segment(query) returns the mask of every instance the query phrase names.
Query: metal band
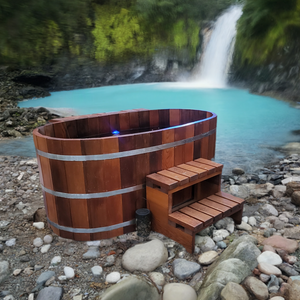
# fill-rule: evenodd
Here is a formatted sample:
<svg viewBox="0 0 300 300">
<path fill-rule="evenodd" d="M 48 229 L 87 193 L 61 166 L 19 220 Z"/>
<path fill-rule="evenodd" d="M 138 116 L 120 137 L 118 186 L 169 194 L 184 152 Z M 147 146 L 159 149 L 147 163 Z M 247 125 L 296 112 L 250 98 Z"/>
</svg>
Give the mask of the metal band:
<svg viewBox="0 0 300 300">
<path fill-rule="evenodd" d="M 88 199 L 101 198 L 113 196 L 131 192 L 140 190 L 145 188 L 145 185 L 141 184 L 141 185 L 132 186 L 132 187 L 115 190 L 107 192 L 92 193 L 86 194 L 75 194 L 60 192 L 54 191 L 49 189 L 45 187 L 41 184 L 42 189 L 46 192 L 52 195 L 63 198 L 74 199 Z"/>
<path fill-rule="evenodd" d="M 135 219 L 121 223 L 109 226 L 96 228 L 75 228 L 63 226 L 57 224 L 53 222 L 47 218 L 47 220 L 51 225 L 60 230 L 63 230 L 68 232 L 77 233 L 96 233 L 109 231 L 127 226 L 132 225 L 133 225 L 137 222 L 136 221 Z"/>
<path fill-rule="evenodd" d="M 46 158 L 62 161 L 98 161 L 119 158 L 126 157 L 153 152 L 167 149 L 193 142 L 216 133 L 216 128 L 205 133 L 189 138 L 178 141 L 160 145 L 144 148 L 126 151 L 113 153 L 93 155 L 64 155 L 48 153 L 37 149 L 37 154 Z"/>
</svg>

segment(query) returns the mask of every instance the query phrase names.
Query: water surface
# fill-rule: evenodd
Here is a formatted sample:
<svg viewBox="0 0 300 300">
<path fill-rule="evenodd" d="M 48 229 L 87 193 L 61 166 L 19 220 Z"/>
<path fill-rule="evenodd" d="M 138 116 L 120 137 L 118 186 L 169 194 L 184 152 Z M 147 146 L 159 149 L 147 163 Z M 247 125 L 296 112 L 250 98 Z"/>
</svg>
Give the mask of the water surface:
<svg viewBox="0 0 300 300">
<path fill-rule="evenodd" d="M 178 83 L 153 83 L 146 84 L 125 85 L 57 92 L 52 93 L 50 97 L 20 102 L 20 107 L 41 106 L 52 108 L 71 108 L 78 114 L 87 114 L 139 108 L 151 109 L 170 108 L 180 108 L 205 110 L 214 112 L 218 115 L 216 155 L 215 160 L 225 165 L 225 173 L 229 173 L 232 167 L 239 166 L 251 172 L 283 155 L 273 149 L 299 138 L 290 131 L 300 129 L 300 111 L 290 106 L 286 103 L 275 99 L 251 94 L 247 90 L 231 89 L 201 89 L 196 84 Z"/>
</svg>

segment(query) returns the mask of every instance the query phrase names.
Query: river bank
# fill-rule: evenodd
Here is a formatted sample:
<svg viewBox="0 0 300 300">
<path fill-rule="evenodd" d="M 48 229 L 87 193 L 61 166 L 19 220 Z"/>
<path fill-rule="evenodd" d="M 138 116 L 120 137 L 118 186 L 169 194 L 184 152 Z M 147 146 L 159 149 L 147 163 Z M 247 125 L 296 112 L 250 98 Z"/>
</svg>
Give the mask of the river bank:
<svg viewBox="0 0 300 300">
<path fill-rule="evenodd" d="M 187 300 L 195 300 L 198 294 L 198 300 L 212 299 L 205 288 L 211 269 L 219 269 L 215 263 L 212 268 L 208 268 L 214 260 L 235 259 L 226 254 L 235 245 L 234 241 L 241 238 L 239 252 L 248 257 L 259 256 L 262 249 L 268 257 L 274 247 L 264 246 L 270 238 L 276 239 L 280 237 L 286 240 L 286 245 L 294 245 L 291 250 L 273 243 L 278 255 L 284 261 L 276 264 L 279 273 L 269 273 L 256 263 L 256 258 L 251 263 L 251 271 L 236 281 L 248 296 L 242 299 L 253 299 L 251 295 L 261 292 L 262 284 L 267 297 L 280 296 L 284 299 L 296 300 L 293 295 L 293 281 L 299 275 L 300 267 L 298 247 L 300 238 L 299 224 L 300 160 L 300 155 L 291 155 L 272 165 L 262 169 L 256 174 L 245 174 L 238 168 L 234 169 L 232 175 L 222 177 L 222 190 L 246 199 L 243 215 L 243 224 L 234 226 L 230 217 L 220 221 L 197 235 L 195 252 L 192 256 L 179 244 L 160 234 L 152 232 L 148 238 L 139 238 L 135 232 L 107 240 L 90 243 L 73 241 L 58 237 L 47 228 L 46 219 L 41 189 L 39 185 L 39 173 L 36 159 L 4 156 L 0 157 L 0 165 L 2 172 L 0 176 L 0 214 L 1 218 L 0 251 L 0 296 L 6 299 L 46 299 L 45 293 L 51 288 L 55 300 L 102 299 L 120 300 L 116 294 L 111 298 L 111 291 L 123 286 L 114 283 L 120 278 L 125 279 L 132 289 L 138 289 L 139 284 L 147 284 L 143 288 L 147 296 L 138 299 L 157 299 L 162 295 L 164 300 L 178 298 L 168 298 L 168 284 L 183 284 L 176 287 L 181 291 L 188 288 Z M 147 243 L 156 240 L 160 241 L 148 245 L 153 253 L 155 248 L 164 258 L 147 270 L 140 269 L 137 256 L 130 264 L 133 269 L 124 263 L 124 254 L 137 245 L 145 243 L 143 263 L 147 257 Z M 180 271 L 175 265 L 179 262 L 188 265 L 188 271 Z M 235 270 L 232 274 L 241 273 L 240 267 L 245 268 L 242 263 L 235 263 Z M 227 282 L 233 280 L 230 275 L 217 289 L 220 293 Z M 230 291 L 226 299 L 234 299 L 234 292 Z M 254 285 L 250 288 L 247 282 L 255 279 Z M 122 299 L 127 299 L 123 292 Z M 214 277 L 213 282 L 220 280 Z M 156 291 L 153 297 L 153 287 Z"/>
</svg>

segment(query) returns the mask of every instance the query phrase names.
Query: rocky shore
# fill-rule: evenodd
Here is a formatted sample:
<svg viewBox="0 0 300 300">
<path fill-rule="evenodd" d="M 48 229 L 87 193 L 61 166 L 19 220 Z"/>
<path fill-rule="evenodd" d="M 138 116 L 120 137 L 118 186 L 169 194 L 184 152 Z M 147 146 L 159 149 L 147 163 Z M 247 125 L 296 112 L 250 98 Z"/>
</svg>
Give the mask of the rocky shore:
<svg viewBox="0 0 300 300">
<path fill-rule="evenodd" d="M 36 160 L 18 157 L 0 157 L 0 266 L 0 297 L 6 300 L 21 299 L 53 299 L 78 300 L 82 299 L 131 300 L 135 299 L 172 300 L 252 299 L 293 300 L 300 299 L 300 252 L 299 248 L 300 234 L 300 155 L 292 155 L 276 164 L 262 169 L 256 174 L 245 174 L 243 170 L 235 168 L 231 176 L 223 176 L 222 190 L 246 199 L 242 225 L 234 225 L 231 218 L 224 219 L 196 235 L 196 247 L 193 255 L 187 253 L 181 245 L 160 234 L 152 232 L 148 238 L 139 238 L 135 232 L 111 239 L 91 242 L 79 242 L 61 238 L 52 233 L 47 227 L 42 192 L 39 186 L 39 173 Z"/>
</svg>

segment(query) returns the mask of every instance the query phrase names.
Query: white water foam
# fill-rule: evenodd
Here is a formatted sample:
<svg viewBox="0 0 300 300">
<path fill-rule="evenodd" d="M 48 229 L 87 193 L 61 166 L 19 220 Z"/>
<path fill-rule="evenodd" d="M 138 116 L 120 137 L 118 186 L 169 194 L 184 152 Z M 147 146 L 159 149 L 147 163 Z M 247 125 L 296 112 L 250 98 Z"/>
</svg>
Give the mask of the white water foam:
<svg viewBox="0 0 300 300">
<path fill-rule="evenodd" d="M 198 76 L 196 75 L 196 81 L 199 87 L 206 88 L 226 88 L 226 82 L 228 70 L 230 66 L 236 33 L 236 24 L 242 13 L 242 6 L 235 5 L 231 7 L 227 10 L 217 19 L 210 39 L 205 50 L 201 60 L 200 71 Z"/>
</svg>

